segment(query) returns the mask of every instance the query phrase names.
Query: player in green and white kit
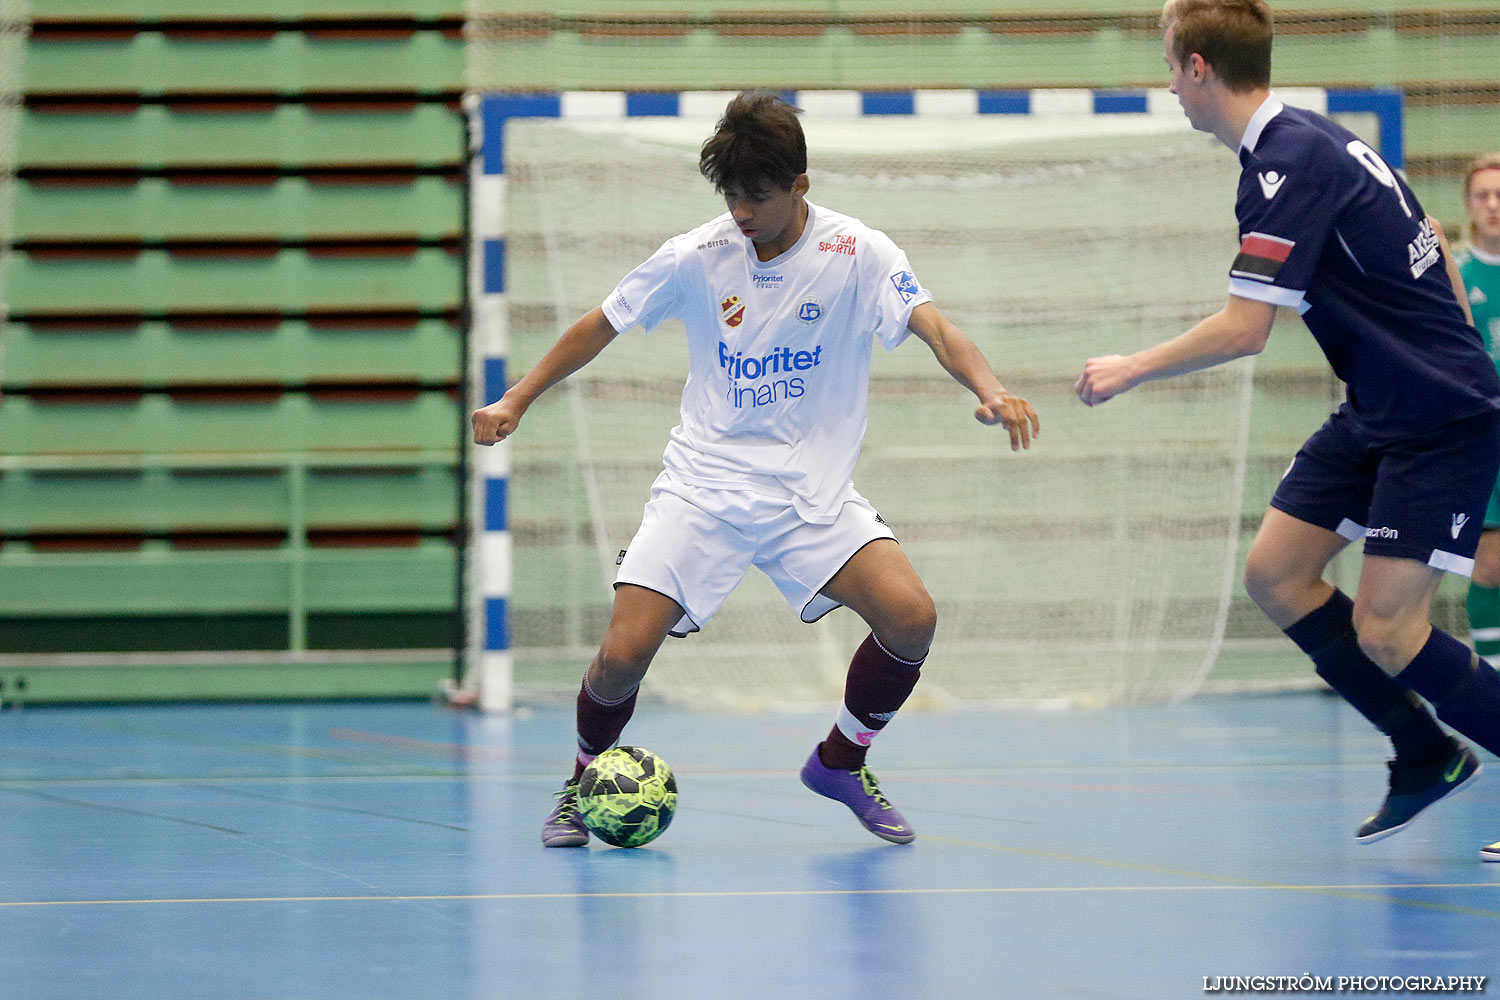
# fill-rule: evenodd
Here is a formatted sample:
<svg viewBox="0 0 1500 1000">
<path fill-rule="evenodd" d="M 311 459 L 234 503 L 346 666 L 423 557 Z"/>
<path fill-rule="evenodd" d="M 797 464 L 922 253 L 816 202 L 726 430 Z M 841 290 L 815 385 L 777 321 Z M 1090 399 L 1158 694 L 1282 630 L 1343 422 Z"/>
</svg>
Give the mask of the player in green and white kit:
<svg viewBox="0 0 1500 1000">
<path fill-rule="evenodd" d="M 1465 244 L 1456 254 L 1474 323 L 1492 357 L 1500 367 L 1500 152 L 1479 156 L 1471 164 L 1463 185 L 1468 220 Z M 1471 636 L 1477 654 L 1500 666 L 1500 483 L 1489 500 L 1467 600 Z"/>
</svg>

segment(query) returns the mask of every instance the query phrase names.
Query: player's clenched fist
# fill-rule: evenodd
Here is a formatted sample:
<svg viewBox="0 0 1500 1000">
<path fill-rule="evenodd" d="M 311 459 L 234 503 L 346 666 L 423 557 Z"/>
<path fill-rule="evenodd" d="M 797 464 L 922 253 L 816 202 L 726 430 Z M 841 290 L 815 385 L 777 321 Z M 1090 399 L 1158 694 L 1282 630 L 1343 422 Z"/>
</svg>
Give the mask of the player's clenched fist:
<svg viewBox="0 0 1500 1000">
<path fill-rule="evenodd" d="M 997 398 L 986 402 L 975 408 L 975 418 L 985 425 L 1002 424 L 1009 432 L 1013 451 L 1031 447 L 1031 439 L 1039 434 L 1039 417 L 1030 403 L 1021 397 L 1004 392 Z"/>
<path fill-rule="evenodd" d="M 1118 354 L 1087 359 L 1082 373 L 1075 384 L 1075 391 L 1081 401 L 1090 406 L 1097 405 L 1132 388 L 1135 384 L 1132 363 L 1129 358 Z"/>
<path fill-rule="evenodd" d="M 504 440 L 516 429 L 523 411 L 508 401 L 509 395 L 495 402 L 474 411 L 471 417 L 474 443 L 489 446 Z"/>
</svg>

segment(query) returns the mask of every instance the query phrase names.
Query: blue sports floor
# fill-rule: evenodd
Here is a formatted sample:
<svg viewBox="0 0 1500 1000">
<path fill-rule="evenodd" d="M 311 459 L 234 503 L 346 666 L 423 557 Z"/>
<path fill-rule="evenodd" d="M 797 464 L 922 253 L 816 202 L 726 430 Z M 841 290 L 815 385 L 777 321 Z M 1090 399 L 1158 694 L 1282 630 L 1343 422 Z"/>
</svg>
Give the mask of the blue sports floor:
<svg viewBox="0 0 1500 1000">
<path fill-rule="evenodd" d="M 682 801 L 673 827 L 649 848 L 543 850 L 537 832 L 571 752 L 571 705 L 493 719 L 421 703 L 27 709 L 0 713 L 0 997 L 9 998 L 665 998 L 1164 998 L 1205 996 L 1205 976 L 1488 976 L 1500 974 L 1500 866 L 1480 863 L 1476 848 L 1500 837 L 1500 763 L 1393 839 L 1359 847 L 1352 832 L 1384 794 L 1384 742 L 1349 709 L 1325 696 L 1305 693 L 1081 713 L 905 713 L 884 733 L 871 758 L 886 790 L 920 832 L 912 846 L 887 845 L 863 832 L 845 810 L 802 789 L 795 772 L 833 715 L 710 716 L 643 707 L 625 739 L 658 750 L 677 770 Z"/>
</svg>

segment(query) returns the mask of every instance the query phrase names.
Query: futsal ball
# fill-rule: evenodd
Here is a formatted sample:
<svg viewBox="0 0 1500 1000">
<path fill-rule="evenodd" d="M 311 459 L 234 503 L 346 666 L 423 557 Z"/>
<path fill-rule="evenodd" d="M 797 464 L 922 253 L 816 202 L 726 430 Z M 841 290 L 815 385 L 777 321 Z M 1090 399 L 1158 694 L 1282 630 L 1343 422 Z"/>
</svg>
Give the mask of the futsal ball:
<svg viewBox="0 0 1500 1000">
<path fill-rule="evenodd" d="M 578 797 L 580 816 L 591 832 L 612 846 L 631 848 L 649 843 L 661 834 L 671 822 L 677 803 L 677 789 L 674 776 L 665 761 L 647 749 L 631 746 L 619 746 L 600 754 L 584 770 L 579 780 Z"/>
</svg>

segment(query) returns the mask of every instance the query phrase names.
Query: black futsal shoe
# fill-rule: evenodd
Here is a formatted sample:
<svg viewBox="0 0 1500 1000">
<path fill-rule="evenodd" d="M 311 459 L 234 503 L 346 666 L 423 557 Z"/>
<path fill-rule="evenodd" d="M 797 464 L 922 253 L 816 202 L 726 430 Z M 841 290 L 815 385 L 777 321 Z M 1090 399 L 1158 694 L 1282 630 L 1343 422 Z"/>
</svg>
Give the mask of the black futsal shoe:
<svg viewBox="0 0 1500 1000">
<path fill-rule="evenodd" d="M 1405 765 L 1395 761 L 1388 762 L 1390 773 L 1390 790 L 1379 811 L 1365 821 L 1356 834 L 1359 843 L 1371 843 L 1398 832 L 1407 826 L 1426 808 L 1462 786 L 1482 770 L 1478 758 L 1466 744 L 1450 737 L 1450 752 L 1435 763 L 1418 766 Z"/>
</svg>

